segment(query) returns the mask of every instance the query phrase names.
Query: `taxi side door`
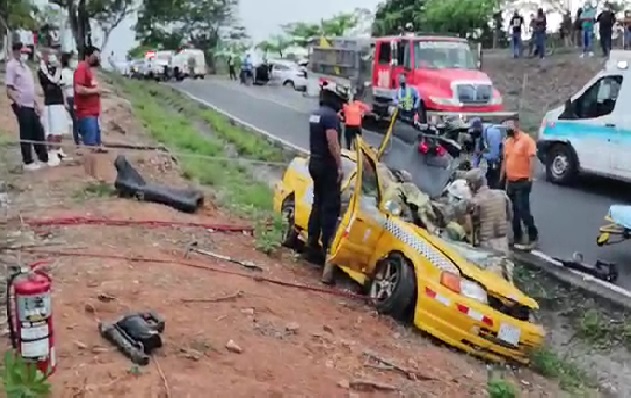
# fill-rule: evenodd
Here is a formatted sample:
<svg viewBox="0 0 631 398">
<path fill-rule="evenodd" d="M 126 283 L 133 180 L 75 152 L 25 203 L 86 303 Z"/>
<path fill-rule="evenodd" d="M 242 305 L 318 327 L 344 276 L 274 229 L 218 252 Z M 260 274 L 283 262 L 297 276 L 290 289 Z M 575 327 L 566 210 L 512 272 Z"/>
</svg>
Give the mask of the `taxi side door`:
<svg viewBox="0 0 631 398">
<path fill-rule="evenodd" d="M 357 169 L 353 194 L 347 210 L 343 214 L 331 246 L 331 256 L 329 260 L 336 265 L 348 268 L 352 271 L 363 273 L 368 267 L 377 243 L 384 231 L 387 217 L 380 207 L 381 201 L 379 180 L 377 174 L 377 160 L 376 153 L 358 136 L 356 148 Z"/>
</svg>

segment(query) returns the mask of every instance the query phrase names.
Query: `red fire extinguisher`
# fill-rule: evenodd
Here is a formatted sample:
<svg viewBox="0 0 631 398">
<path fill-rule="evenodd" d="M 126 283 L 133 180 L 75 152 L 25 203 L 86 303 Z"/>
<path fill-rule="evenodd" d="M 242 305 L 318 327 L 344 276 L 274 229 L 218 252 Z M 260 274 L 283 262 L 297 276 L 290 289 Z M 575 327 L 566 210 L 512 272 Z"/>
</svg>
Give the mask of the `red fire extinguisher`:
<svg viewBox="0 0 631 398">
<path fill-rule="evenodd" d="M 35 363 L 37 368 L 47 377 L 56 370 L 56 354 L 55 350 L 51 295 L 52 281 L 49 275 L 36 268 L 48 261 L 42 261 L 25 268 L 21 267 L 14 270 L 8 280 L 7 289 L 7 313 L 11 339 L 13 347 L 23 359 L 28 362 Z"/>
</svg>

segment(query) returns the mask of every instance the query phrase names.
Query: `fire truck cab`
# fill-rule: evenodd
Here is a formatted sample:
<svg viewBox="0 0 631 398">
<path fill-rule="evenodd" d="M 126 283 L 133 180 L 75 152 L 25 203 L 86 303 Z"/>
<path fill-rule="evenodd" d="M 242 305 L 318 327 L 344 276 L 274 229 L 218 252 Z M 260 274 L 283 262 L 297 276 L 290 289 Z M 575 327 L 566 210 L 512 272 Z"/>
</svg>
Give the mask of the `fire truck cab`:
<svg viewBox="0 0 631 398">
<path fill-rule="evenodd" d="M 407 85 L 417 88 L 422 99 L 422 104 L 430 115 L 458 115 L 463 118 L 478 116 L 491 121 L 497 118 L 501 119 L 511 114 L 503 111 L 501 94 L 494 88 L 491 80 L 481 69 L 481 52 L 472 50 L 468 41 L 464 39 L 442 35 L 424 35 L 408 33 L 403 35 L 364 39 L 333 38 L 320 40 L 320 45 L 311 49 L 310 67 L 315 76 L 330 83 L 345 85 L 352 89 L 356 97 L 372 105 L 374 114 L 379 117 L 387 117 L 388 109 L 396 95 L 400 75 L 405 75 Z"/>
</svg>

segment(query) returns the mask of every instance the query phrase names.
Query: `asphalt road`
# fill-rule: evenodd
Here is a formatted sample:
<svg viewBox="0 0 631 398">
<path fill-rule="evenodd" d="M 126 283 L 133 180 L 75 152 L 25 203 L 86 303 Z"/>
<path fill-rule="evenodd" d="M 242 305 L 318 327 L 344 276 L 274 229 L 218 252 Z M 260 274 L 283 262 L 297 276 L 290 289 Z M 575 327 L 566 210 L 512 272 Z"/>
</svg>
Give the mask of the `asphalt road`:
<svg viewBox="0 0 631 398">
<path fill-rule="evenodd" d="M 596 246 L 595 240 L 604 215 L 611 204 L 631 204 L 631 185 L 597 178 L 583 178 L 573 187 L 564 187 L 545 182 L 542 173 L 534 185 L 531 200 L 534 217 L 540 232 L 539 251 L 553 257 L 570 257 L 575 250 L 581 252 L 587 262 L 592 263 L 597 259 L 618 263 L 620 274 L 618 285 L 631 290 L 631 241 L 601 248 Z M 173 85 L 215 106 L 238 118 L 300 147 L 308 148 L 307 120 L 309 113 L 316 105 L 316 99 L 306 98 L 288 88 L 271 86 L 245 86 L 224 80 L 212 79 L 201 81 L 187 80 Z M 396 139 L 386 161 L 412 172 L 421 189 L 425 187 L 431 190 L 442 184 L 443 175 L 437 176 L 436 169 L 423 168 L 418 164 L 418 160 L 404 143 Z M 382 135 L 365 131 L 364 137 L 374 145 L 380 141 Z"/>
</svg>

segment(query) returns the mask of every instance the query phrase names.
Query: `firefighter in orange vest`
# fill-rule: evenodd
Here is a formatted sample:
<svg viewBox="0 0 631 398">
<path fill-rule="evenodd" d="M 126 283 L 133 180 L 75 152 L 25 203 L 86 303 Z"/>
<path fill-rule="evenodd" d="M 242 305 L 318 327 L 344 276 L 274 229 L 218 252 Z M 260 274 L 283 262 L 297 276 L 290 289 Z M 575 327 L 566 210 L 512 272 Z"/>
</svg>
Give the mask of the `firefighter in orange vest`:
<svg viewBox="0 0 631 398">
<path fill-rule="evenodd" d="M 351 95 L 347 104 L 344 104 L 340 114 L 341 117 L 344 122 L 344 131 L 346 146 L 346 148 L 350 150 L 354 141 L 357 136 L 362 134 L 362 120 L 365 114 L 370 111 L 370 107 L 359 100 L 355 100 Z"/>
</svg>

